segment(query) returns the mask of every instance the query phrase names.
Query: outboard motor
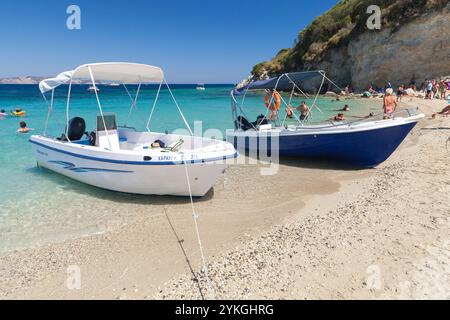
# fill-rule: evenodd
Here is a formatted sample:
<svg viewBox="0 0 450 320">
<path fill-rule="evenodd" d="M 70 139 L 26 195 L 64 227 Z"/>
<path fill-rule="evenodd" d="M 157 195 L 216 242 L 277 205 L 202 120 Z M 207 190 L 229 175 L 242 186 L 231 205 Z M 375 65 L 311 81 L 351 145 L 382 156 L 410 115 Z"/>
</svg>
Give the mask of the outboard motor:
<svg viewBox="0 0 450 320">
<path fill-rule="evenodd" d="M 73 117 L 69 122 L 69 126 L 67 132 L 67 137 L 64 133 L 62 136 L 59 140 L 64 141 L 77 141 L 81 139 L 84 136 L 86 128 L 85 120 L 83 118 L 77 117 Z"/>
<path fill-rule="evenodd" d="M 266 117 L 264 117 L 266 116 L 262 114 L 258 116 L 255 122 L 253 122 L 253 125 L 256 127 L 263 125 L 265 125 L 269 123 Z"/>
</svg>

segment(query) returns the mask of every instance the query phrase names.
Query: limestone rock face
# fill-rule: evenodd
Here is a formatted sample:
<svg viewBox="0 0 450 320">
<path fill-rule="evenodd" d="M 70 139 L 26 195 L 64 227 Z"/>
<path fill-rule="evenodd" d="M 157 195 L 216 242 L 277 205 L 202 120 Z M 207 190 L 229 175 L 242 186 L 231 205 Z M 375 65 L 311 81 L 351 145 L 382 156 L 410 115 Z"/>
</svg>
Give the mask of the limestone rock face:
<svg viewBox="0 0 450 320">
<path fill-rule="evenodd" d="M 388 80 L 395 84 L 408 84 L 415 80 L 418 86 L 426 79 L 444 76 L 450 73 L 450 3 L 445 9 L 421 16 L 413 21 L 403 25 L 395 33 L 391 29 L 372 31 L 367 31 L 353 40 L 346 46 L 330 50 L 320 62 L 305 65 L 306 69 L 323 69 L 334 79 L 342 84 L 350 83 L 354 89 L 363 90 L 369 84 L 384 86 Z"/>
</svg>

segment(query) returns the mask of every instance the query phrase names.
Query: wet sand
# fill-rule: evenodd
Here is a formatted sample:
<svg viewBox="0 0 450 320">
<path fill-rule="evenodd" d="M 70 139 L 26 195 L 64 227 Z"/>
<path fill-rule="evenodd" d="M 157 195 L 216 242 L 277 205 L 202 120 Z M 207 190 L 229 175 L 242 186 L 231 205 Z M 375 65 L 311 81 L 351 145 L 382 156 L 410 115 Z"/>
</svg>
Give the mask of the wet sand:
<svg viewBox="0 0 450 320">
<path fill-rule="evenodd" d="M 202 240 L 213 290 L 209 289 L 200 270 L 199 250 L 192 221 L 189 199 L 162 197 L 137 198 L 110 193 L 108 199 L 120 209 L 137 211 L 137 217 L 130 225 L 118 226 L 105 218 L 106 233 L 36 248 L 0 254 L 0 298 L 122 299 L 187 298 L 275 298 L 299 299 L 330 298 L 449 298 L 449 225 L 450 181 L 448 166 L 449 154 L 444 146 L 450 132 L 441 128 L 450 126 L 450 117 L 422 121 L 388 162 L 373 170 L 350 170 L 327 163 L 304 161 L 284 160 L 275 176 L 260 176 L 259 166 L 232 166 L 210 194 L 195 203 Z M 405 99 L 401 106 L 415 105 L 429 115 L 445 106 L 444 102 Z M 81 271 L 81 289 L 68 289 L 66 282 L 73 265 Z"/>
</svg>

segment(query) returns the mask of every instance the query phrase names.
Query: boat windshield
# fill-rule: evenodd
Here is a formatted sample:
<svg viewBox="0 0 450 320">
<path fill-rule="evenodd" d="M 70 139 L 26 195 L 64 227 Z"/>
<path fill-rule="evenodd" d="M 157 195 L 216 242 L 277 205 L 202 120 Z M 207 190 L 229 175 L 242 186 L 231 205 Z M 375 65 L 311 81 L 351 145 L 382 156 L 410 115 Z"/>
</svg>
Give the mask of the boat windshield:
<svg viewBox="0 0 450 320">
<path fill-rule="evenodd" d="M 102 118 L 102 115 L 97 115 L 97 131 L 110 131 L 117 130 L 117 124 L 116 115 L 114 114 L 104 114 Z"/>
</svg>

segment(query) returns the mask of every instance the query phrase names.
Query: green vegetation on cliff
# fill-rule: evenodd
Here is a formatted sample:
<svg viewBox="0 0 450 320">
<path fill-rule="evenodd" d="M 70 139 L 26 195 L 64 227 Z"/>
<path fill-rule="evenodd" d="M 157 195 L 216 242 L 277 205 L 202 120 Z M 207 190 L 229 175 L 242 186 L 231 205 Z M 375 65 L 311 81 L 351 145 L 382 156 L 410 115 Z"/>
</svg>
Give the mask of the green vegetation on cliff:
<svg viewBox="0 0 450 320">
<path fill-rule="evenodd" d="M 369 16 L 366 9 L 371 5 L 378 5 L 382 10 L 382 28 L 390 28 L 394 33 L 403 24 L 411 21 L 427 12 L 444 8 L 450 0 L 342 0 L 332 9 L 315 19 L 310 25 L 300 32 L 293 48 L 283 49 L 272 60 L 261 63 L 255 66 L 252 71 L 254 77 L 259 78 L 265 75 L 271 76 L 290 71 L 302 70 L 306 63 L 320 62 L 330 49 L 348 45 L 350 40 L 367 31 L 366 23 Z"/>
</svg>

